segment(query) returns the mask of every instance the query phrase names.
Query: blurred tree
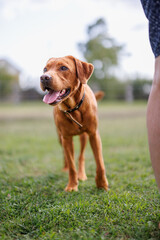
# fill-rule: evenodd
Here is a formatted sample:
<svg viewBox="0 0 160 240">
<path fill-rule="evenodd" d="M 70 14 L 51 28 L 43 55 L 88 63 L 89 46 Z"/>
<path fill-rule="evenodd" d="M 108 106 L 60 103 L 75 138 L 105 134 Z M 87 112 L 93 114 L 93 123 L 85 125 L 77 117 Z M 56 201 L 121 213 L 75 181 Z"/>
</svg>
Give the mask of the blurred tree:
<svg viewBox="0 0 160 240">
<path fill-rule="evenodd" d="M 19 71 L 11 64 L 8 61 L 4 60 L 0 60 L 0 99 L 3 100 L 8 100 L 16 102 L 18 98 L 19 82 Z"/>
<path fill-rule="evenodd" d="M 137 78 L 133 80 L 131 84 L 133 89 L 133 93 L 134 99 L 138 100 L 142 100 L 142 99 L 146 100 L 148 99 L 152 84 L 152 82 L 153 81 L 144 79 L 138 78 Z"/>
<path fill-rule="evenodd" d="M 78 43 L 78 47 L 81 52 L 86 60 L 94 65 L 95 69 L 90 82 L 89 83 L 94 90 L 100 89 L 106 92 L 105 97 L 109 99 L 124 98 L 124 83 L 119 82 L 113 74 L 115 67 L 117 67 L 119 63 L 120 54 L 123 48 L 123 46 L 116 44 L 115 40 L 108 35 L 106 23 L 104 19 L 101 18 L 91 25 L 87 26 L 88 41 L 85 43 Z"/>
<path fill-rule="evenodd" d="M 15 80 L 15 76 L 10 74 L 10 73 L 7 72 L 7 69 L 3 68 L 1 69 L 0 70 L 0 97 L 3 98 L 9 95 L 12 91 L 12 84 Z"/>
</svg>

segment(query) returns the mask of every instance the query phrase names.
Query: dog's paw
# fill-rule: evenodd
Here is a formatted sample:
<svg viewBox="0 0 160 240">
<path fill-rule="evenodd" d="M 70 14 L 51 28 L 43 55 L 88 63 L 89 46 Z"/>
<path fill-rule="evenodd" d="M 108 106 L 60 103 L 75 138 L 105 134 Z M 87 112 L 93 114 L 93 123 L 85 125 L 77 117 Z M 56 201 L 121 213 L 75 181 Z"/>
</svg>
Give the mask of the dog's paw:
<svg viewBox="0 0 160 240">
<path fill-rule="evenodd" d="M 100 188 L 106 190 L 104 191 L 108 191 L 108 189 L 109 189 L 107 184 L 102 184 L 104 185 L 101 184 L 96 186 L 98 187 L 96 188 Z"/>
<path fill-rule="evenodd" d="M 104 176 L 100 178 L 97 178 L 96 176 L 96 182 L 97 188 L 102 188 L 106 190 L 107 192 L 108 190 L 108 182 L 106 177 Z"/>
<path fill-rule="evenodd" d="M 67 185 L 67 187 L 65 189 L 66 192 L 78 191 L 78 185 L 73 186 L 71 185 Z"/>
<path fill-rule="evenodd" d="M 86 181 L 87 179 L 87 177 L 85 173 L 83 173 L 79 172 L 78 175 L 78 179 L 82 181 Z"/>
</svg>

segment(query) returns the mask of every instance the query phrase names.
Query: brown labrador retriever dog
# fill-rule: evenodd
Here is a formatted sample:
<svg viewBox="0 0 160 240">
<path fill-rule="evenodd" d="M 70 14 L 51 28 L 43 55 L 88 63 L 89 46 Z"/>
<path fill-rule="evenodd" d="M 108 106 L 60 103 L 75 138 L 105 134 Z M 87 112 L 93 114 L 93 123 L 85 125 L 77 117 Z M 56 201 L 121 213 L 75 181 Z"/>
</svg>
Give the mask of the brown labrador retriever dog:
<svg viewBox="0 0 160 240">
<path fill-rule="evenodd" d="M 94 94 L 87 84 L 88 80 L 92 74 L 94 68 L 92 64 L 80 61 L 72 56 L 68 56 L 60 58 L 53 58 L 49 59 L 44 69 L 44 74 L 40 78 L 40 86 L 43 91 L 48 90 L 48 93 L 44 96 L 43 101 L 48 104 L 54 106 L 54 118 L 57 129 L 63 148 L 66 162 L 67 162 L 69 173 L 69 182 L 65 189 L 67 191 L 78 191 L 78 180 L 85 180 L 87 179 L 85 171 L 84 160 L 84 151 L 87 139 L 88 136 L 96 161 L 96 184 L 98 188 L 103 188 L 108 191 L 108 182 L 105 173 L 105 168 L 102 153 L 102 146 L 100 136 L 98 131 L 97 102 Z M 73 136 L 76 135 L 80 135 L 81 149 L 81 153 L 79 159 L 79 164 L 78 175 L 75 166 L 74 154 Z"/>
</svg>

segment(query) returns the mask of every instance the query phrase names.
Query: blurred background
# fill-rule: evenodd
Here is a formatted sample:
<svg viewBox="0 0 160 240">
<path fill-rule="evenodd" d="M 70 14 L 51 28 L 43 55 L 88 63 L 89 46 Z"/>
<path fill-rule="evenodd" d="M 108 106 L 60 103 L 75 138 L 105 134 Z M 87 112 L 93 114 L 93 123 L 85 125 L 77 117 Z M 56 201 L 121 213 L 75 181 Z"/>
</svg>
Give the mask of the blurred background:
<svg viewBox="0 0 160 240">
<path fill-rule="evenodd" d="M 22 101 L 42 100 L 42 93 L 39 86 L 39 78 L 47 60 L 52 57 L 61 57 L 67 55 L 72 55 L 80 59 L 94 64 L 95 70 L 89 84 L 94 91 L 101 90 L 105 91 L 105 98 L 108 100 L 121 100 L 131 102 L 135 100 L 146 100 L 149 95 L 154 66 L 154 58 L 150 46 L 148 36 L 148 23 L 139 0 L 38 0 L 0 0 L 0 28 L 1 32 L 0 41 L 0 98 L 1 102 L 6 102 L 18 103 Z"/>
</svg>

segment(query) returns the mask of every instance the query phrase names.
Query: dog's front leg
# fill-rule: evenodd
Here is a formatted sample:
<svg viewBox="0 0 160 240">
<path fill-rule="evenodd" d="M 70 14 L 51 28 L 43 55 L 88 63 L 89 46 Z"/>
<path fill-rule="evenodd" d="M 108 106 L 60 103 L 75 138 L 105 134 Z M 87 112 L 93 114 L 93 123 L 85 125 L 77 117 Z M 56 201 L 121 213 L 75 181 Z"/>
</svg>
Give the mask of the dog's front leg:
<svg viewBox="0 0 160 240">
<path fill-rule="evenodd" d="M 72 137 L 63 137 L 62 140 L 63 147 L 64 149 L 64 153 L 67 159 L 69 171 L 69 182 L 66 188 L 65 187 L 65 191 L 78 191 L 78 181 L 77 174 L 75 166 L 74 155 L 74 149 Z"/>
<path fill-rule="evenodd" d="M 84 153 L 88 137 L 89 136 L 85 133 L 84 133 L 80 135 L 80 142 L 81 146 L 80 151 L 79 161 L 78 172 L 78 179 L 83 181 L 87 180 L 87 177 L 85 171 L 85 162 Z"/>
<path fill-rule="evenodd" d="M 100 137 L 98 131 L 97 131 L 94 133 L 90 134 L 89 139 L 90 139 L 90 143 L 95 157 L 97 167 L 96 172 L 96 184 L 98 188 L 104 188 L 107 192 L 108 188 L 108 182 L 105 173 L 105 168 L 102 153 L 102 146 Z"/>
</svg>

